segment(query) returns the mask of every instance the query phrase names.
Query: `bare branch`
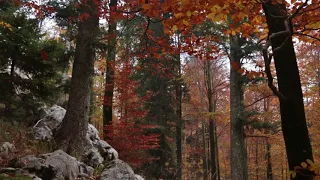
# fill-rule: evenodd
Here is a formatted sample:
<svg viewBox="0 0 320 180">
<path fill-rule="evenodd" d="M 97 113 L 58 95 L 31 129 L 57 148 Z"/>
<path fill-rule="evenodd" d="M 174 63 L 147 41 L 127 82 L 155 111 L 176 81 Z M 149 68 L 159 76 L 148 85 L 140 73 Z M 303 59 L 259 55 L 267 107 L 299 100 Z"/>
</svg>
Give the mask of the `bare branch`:
<svg viewBox="0 0 320 180">
<path fill-rule="evenodd" d="M 271 60 L 273 56 L 271 53 L 269 56 L 268 51 L 268 47 L 270 42 L 267 41 L 266 46 L 262 48 L 262 51 L 264 59 L 265 65 L 265 72 L 267 76 L 268 80 L 268 85 L 271 90 L 272 90 L 273 94 L 277 96 L 280 100 L 284 100 L 286 99 L 277 89 L 273 84 L 273 78 L 271 73 L 270 66 Z"/>
<path fill-rule="evenodd" d="M 301 36 L 305 36 L 316 40 L 319 41 L 320 41 L 320 38 L 318 38 L 308 34 L 304 34 L 299 32 L 296 32 L 293 34 Z"/>
<path fill-rule="evenodd" d="M 264 96 L 256 100 L 250 104 L 245 106 L 245 108 L 249 107 L 259 102 L 260 101 L 272 96 L 273 96 L 273 94 L 269 94 L 271 95 Z"/>
<path fill-rule="evenodd" d="M 281 35 L 287 35 L 287 37 L 283 43 L 282 41 L 282 44 L 280 46 L 273 49 L 273 53 L 277 53 L 283 46 L 284 48 L 284 44 L 285 46 L 286 44 L 292 36 L 291 27 L 290 29 L 289 24 L 287 20 L 283 22 L 285 23 L 284 24 L 286 29 L 285 31 L 277 32 L 279 33 L 274 33 L 269 36 L 269 40 L 271 40 L 271 39 Z"/>
<path fill-rule="evenodd" d="M 281 31 L 276 33 L 272 33 L 269 37 L 269 39 L 272 39 L 282 35 L 290 35 L 290 29 L 289 31 L 285 30 L 287 31 Z"/>
<path fill-rule="evenodd" d="M 289 21 L 293 20 L 291 19 L 298 15 L 300 10 L 309 4 L 308 3 L 309 0 L 307 0 L 302 4 L 301 4 L 293 14 L 289 16 Z"/>
</svg>

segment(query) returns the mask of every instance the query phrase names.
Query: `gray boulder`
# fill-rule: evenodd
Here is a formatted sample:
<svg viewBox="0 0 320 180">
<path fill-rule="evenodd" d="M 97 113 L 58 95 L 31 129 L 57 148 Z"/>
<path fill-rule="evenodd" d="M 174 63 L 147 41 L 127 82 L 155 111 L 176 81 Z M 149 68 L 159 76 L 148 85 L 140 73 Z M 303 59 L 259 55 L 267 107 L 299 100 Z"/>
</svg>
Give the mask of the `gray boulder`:
<svg viewBox="0 0 320 180">
<path fill-rule="evenodd" d="M 52 139 L 53 133 L 53 131 L 57 130 L 63 119 L 66 113 L 66 110 L 59 106 L 55 105 L 53 106 L 47 110 L 43 110 L 41 116 L 45 116 L 41 119 L 35 124 L 31 130 L 31 132 L 35 139 L 40 140 L 48 140 Z"/>
<path fill-rule="evenodd" d="M 79 167 L 77 159 L 69 155 L 63 151 L 61 150 L 57 150 L 52 153 L 46 154 L 43 156 L 47 158 L 46 159 L 44 163 L 46 165 L 52 170 L 54 171 L 55 176 L 53 179 L 61 180 L 65 179 L 69 179 L 72 180 L 78 177 L 79 171 Z"/>
<path fill-rule="evenodd" d="M 85 156 L 83 160 L 85 163 L 93 167 L 97 167 L 101 164 L 103 163 L 104 159 L 101 155 L 98 149 L 93 147 L 92 148 L 88 150 L 85 154 Z"/>
<path fill-rule="evenodd" d="M 8 142 L 4 142 L 0 147 L 0 158 L 8 159 L 11 154 L 14 153 L 16 149 L 14 145 Z"/>
<path fill-rule="evenodd" d="M 98 130 L 91 124 L 88 124 L 88 128 L 86 136 L 87 140 L 89 140 L 89 142 L 93 145 L 97 144 L 98 142 L 99 144 L 100 139 Z"/>
<path fill-rule="evenodd" d="M 28 170 L 41 171 L 43 167 L 43 165 L 45 161 L 45 159 L 37 157 L 33 155 L 28 155 L 20 158 L 19 159 L 15 165 L 15 167 L 20 168 L 22 168 Z"/>
<path fill-rule="evenodd" d="M 135 174 L 135 176 L 136 180 L 144 180 L 144 178 L 139 175 Z"/>
<path fill-rule="evenodd" d="M 130 166 L 126 163 L 119 159 L 115 159 L 117 160 L 110 161 L 106 167 L 102 172 L 101 177 L 100 175 L 100 180 L 116 180 L 114 179 L 121 180 L 136 180 L 136 178 L 134 172 Z"/>
<path fill-rule="evenodd" d="M 96 146 L 99 150 L 100 153 L 105 160 L 114 160 L 119 158 L 118 152 L 111 146 L 105 141 L 104 140 L 100 140 L 97 146 Z"/>
<path fill-rule="evenodd" d="M 58 150 L 51 153 L 41 155 L 39 158 L 34 156 L 27 156 L 20 158 L 16 164 L 16 167 L 21 168 L 25 170 L 27 170 L 31 172 L 36 172 L 37 176 L 43 179 L 66 180 L 72 180 L 78 177 L 79 173 L 80 175 L 79 166 L 80 166 L 78 162 L 74 157 L 70 156 L 63 151 L 62 150 Z"/>
</svg>

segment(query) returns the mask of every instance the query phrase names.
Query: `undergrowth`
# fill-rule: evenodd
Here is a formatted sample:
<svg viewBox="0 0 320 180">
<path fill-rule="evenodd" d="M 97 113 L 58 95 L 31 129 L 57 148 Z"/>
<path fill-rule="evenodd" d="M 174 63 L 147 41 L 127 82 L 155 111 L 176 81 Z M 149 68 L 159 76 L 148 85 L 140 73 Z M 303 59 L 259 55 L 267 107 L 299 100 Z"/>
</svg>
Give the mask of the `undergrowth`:
<svg viewBox="0 0 320 180">
<path fill-rule="evenodd" d="M 0 167 L 6 167 L 10 161 L 10 160 L 14 159 L 28 155 L 37 155 L 50 152 L 54 149 L 53 148 L 52 143 L 48 142 L 41 141 L 35 140 L 29 136 L 31 135 L 29 134 L 28 133 L 29 129 L 26 125 L 16 124 L 11 123 L 0 120 L 0 146 L 5 142 L 9 142 L 15 146 L 15 150 L 14 152 L 9 154 L 10 155 L 6 158 L 1 158 L 0 156 Z"/>
</svg>

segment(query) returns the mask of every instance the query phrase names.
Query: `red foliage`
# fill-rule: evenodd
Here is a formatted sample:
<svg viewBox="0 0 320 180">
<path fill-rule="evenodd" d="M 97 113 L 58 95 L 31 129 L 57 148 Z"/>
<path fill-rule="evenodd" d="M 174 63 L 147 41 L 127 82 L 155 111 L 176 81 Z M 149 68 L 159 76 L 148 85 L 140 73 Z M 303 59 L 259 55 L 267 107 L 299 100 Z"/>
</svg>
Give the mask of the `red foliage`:
<svg viewBox="0 0 320 180">
<path fill-rule="evenodd" d="M 134 167 L 138 167 L 146 163 L 150 162 L 156 158 L 149 155 L 148 150 L 155 149 L 159 147 L 159 134 L 147 134 L 147 131 L 156 127 L 149 125 L 136 125 L 130 122 L 120 122 L 118 123 L 116 122 L 106 127 L 106 137 L 108 138 L 108 142 L 119 152 L 121 159 L 127 162 Z"/>
<path fill-rule="evenodd" d="M 43 59 L 47 61 L 48 59 L 48 53 L 46 51 L 42 50 L 41 51 L 40 53 L 42 58 Z"/>
</svg>

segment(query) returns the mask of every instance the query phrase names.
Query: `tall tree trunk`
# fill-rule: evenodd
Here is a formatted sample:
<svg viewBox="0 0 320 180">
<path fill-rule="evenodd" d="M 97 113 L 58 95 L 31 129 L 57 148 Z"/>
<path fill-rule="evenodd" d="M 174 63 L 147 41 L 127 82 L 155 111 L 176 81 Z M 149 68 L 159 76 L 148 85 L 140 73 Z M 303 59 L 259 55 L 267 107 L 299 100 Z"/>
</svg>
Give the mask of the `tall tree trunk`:
<svg viewBox="0 0 320 180">
<path fill-rule="evenodd" d="M 242 66 L 240 61 L 243 55 L 240 48 L 239 41 L 239 36 L 232 36 L 230 39 L 230 47 L 231 45 L 230 54 L 230 104 L 230 122 L 231 140 L 230 144 L 231 152 L 231 180 L 247 180 L 248 178 L 247 162 L 247 158 L 244 139 L 244 128 L 243 130 L 244 123 L 241 118 L 243 113 L 243 99 L 242 78 L 241 74 L 236 71 Z"/>
<path fill-rule="evenodd" d="M 202 131 L 203 147 L 204 153 L 202 157 L 203 157 L 203 179 L 206 180 L 208 179 L 208 168 L 207 155 L 207 151 L 206 138 L 205 131 L 206 133 L 205 126 L 205 121 L 202 121 Z"/>
<path fill-rule="evenodd" d="M 317 69 L 316 73 L 317 71 L 317 75 L 318 87 L 318 96 L 320 96 L 320 69 Z M 320 53 L 319 52 L 319 54 L 320 54 Z"/>
<path fill-rule="evenodd" d="M 92 118 L 93 114 L 94 116 L 95 109 L 95 105 L 96 97 L 95 99 L 96 95 L 94 91 L 93 86 L 92 84 L 91 88 L 90 97 L 90 104 L 89 113 L 89 117 L 88 122 L 92 124 L 93 123 Z"/>
<path fill-rule="evenodd" d="M 284 18 L 280 18 L 286 12 L 286 6 L 281 4 L 274 4 L 270 3 L 263 3 L 263 7 L 266 17 L 270 35 L 278 33 L 276 37 L 271 38 L 271 43 L 273 51 L 275 65 L 277 76 L 279 91 L 285 98 L 279 98 L 280 102 L 280 108 L 282 128 L 288 161 L 289 168 L 292 172 L 295 166 L 300 166 L 301 162 L 305 162 L 308 158 L 313 161 L 312 149 L 309 136 L 305 115 L 299 72 L 297 64 L 291 35 L 287 33 L 279 34 L 279 32 L 292 31 L 291 22 Z M 307 169 L 301 171 L 301 173 L 297 172 L 297 177 L 294 179 L 302 179 L 306 180 L 313 179 L 313 174 Z"/>
<path fill-rule="evenodd" d="M 207 59 L 205 63 L 205 81 L 207 89 L 208 106 L 209 116 L 209 128 L 210 148 L 210 154 L 211 174 L 211 179 L 215 180 L 216 178 L 217 180 L 216 158 L 216 151 L 215 146 L 216 148 L 215 139 L 215 128 L 213 112 L 214 112 L 214 103 L 213 96 L 212 81 L 211 68 L 211 64 L 209 59 Z"/>
<path fill-rule="evenodd" d="M 214 133 L 215 137 L 215 144 L 216 154 L 216 158 L 217 174 L 217 179 L 220 180 L 221 176 L 220 170 L 219 155 L 218 141 L 217 132 L 217 126 L 215 126 L 215 135 Z"/>
<path fill-rule="evenodd" d="M 259 145 L 258 147 L 259 143 L 259 139 L 258 141 L 259 138 L 255 138 L 255 163 L 256 175 L 256 179 L 259 180 L 259 152 L 258 154 L 259 147 L 258 149 Z"/>
<path fill-rule="evenodd" d="M 181 67 L 180 54 L 177 54 L 176 58 L 177 62 L 176 69 L 177 74 L 176 89 L 176 134 L 176 145 L 177 165 L 177 171 L 176 178 L 179 180 L 183 179 L 182 178 L 182 97 L 181 78 Z M 180 48 L 180 38 L 178 33 L 178 45 Z"/>
<path fill-rule="evenodd" d="M 207 145 L 206 136 L 206 121 L 204 120 L 203 119 L 201 123 L 202 127 L 202 141 L 204 153 L 202 157 L 203 161 L 203 179 L 206 180 L 208 179 L 208 174 L 209 170 L 208 159 Z M 204 98 L 205 96 L 202 90 L 201 91 L 201 87 L 200 83 L 197 83 L 199 92 L 200 92 L 200 99 L 201 103 L 204 103 Z"/>
<path fill-rule="evenodd" d="M 110 0 L 110 5 L 109 3 L 110 11 L 110 15 L 108 33 L 108 41 L 107 54 L 106 65 L 107 63 L 105 78 L 105 91 L 104 95 L 103 114 L 103 128 L 107 125 L 111 124 L 113 115 L 113 107 L 114 75 L 115 62 L 116 54 L 116 41 L 117 35 L 116 28 L 117 24 L 114 16 L 116 12 L 117 4 L 117 0 Z"/>
<path fill-rule="evenodd" d="M 268 138 L 266 138 L 266 143 L 267 155 L 266 153 L 267 157 L 267 180 L 273 180 L 272 164 L 271 163 L 271 144 L 269 142 Z"/>
<path fill-rule="evenodd" d="M 78 33 L 76 40 L 76 45 L 75 56 L 72 73 L 70 94 L 66 114 L 62 122 L 61 127 L 56 134 L 55 139 L 57 147 L 65 151 L 70 154 L 77 155 L 82 155 L 84 148 L 83 148 L 86 144 L 86 134 L 88 126 L 88 119 L 90 104 L 90 94 L 94 69 L 95 50 L 94 45 L 99 28 L 99 18 L 96 12 L 98 12 L 97 8 L 92 1 L 87 1 L 80 5 L 80 12 L 89 14 L 89 17 L 79 22 Z"/>
</svg>

